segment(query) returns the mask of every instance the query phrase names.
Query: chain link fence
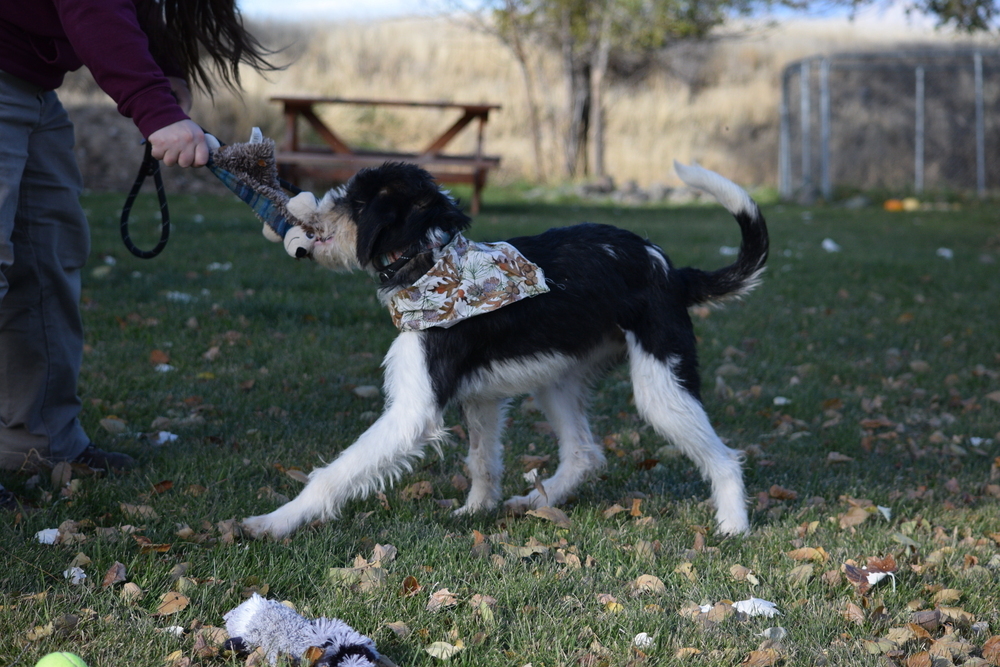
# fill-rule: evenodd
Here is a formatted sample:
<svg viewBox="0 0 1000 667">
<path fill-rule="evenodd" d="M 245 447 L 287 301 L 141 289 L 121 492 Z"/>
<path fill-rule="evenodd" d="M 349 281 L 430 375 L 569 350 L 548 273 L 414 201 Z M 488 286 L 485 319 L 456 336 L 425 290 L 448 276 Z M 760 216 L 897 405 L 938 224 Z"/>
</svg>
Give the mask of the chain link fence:
<svg viewBox="0 0 1000 667">
<path fill-rule="evenodd" d="M 883 189 L 921 194 L 926 191 L 974 191 L 981 197 L 1000 186 L 1000 49 L 916 49 L 907 50 L 815 56 L 791 63 L 783 70 L 779 151 L 779 191 L 784 198 L 808 201 L 820 196 L 830 202 L 839 191 Z"/>
</svg>

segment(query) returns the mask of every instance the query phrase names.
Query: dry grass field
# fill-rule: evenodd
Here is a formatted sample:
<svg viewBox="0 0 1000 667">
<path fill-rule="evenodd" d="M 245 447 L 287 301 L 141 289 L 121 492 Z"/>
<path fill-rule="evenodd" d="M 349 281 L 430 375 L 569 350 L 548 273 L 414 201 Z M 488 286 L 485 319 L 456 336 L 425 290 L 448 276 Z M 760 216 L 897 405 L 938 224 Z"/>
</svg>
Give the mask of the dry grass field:
<svg viewBox="0 0 1000 667">
<path fill-rule="evenodd" d="M 956 43 L 958 38 L 876 17 L 852 22 L 842 19 L 788 21 L 776 26 L 757 24 L 740 26 L 708 43 L 679 47 L 667 55 L 663 67 L 638 81 L 613 85 L 608 96 L 607 169 L 619 184 L 633 179 L 643 187 L 658 182 L 675 185 L 671 160 L 696 160 L 747 185 L 775 185 L 777 178 L 777 154 L 779 83 L 783 66 L 803 56 L 847 50 L 871 50 L 918 43 Z M 202 99 L 197 103 L 195 117 L 227 141 L 241 141 L 255 124 L 279 138 L 283 127 L 278 106 L 268 101 L 272 95 L 296 94 L 499 103 L 504 108 L 491 118 L 487 132 L 487 150 L 503 156 L 503 166 L 494 180 L 512 182 L 530 178 L 532 160 L 524 84 L 512 55 L 494 39 L 455 19 L 392 19 L 368 23 L 259 25 L 256 30 L 272 45 L 288 45 L 282 57 L 292 63 L 286 70 L 264 78 L 247 71 L 243 99 L 222 91 L 214 100 Z M 350 141 L 373 146 L 417 149 L 452 121 L 447 112 L 343 106 L 326 110 L 331 124 Z M 129 125 L 92 111 L 109 105 L 84 73 L 71 79 L 62 96 L 80 119 L 94 120 L 80 133 L 86 137 L 82 151 L 91 156 L 95 182 L 122 168 L 104 157 L 103 139 L 119 140 L 135 131 Z M 562 179 L 559 119 L 565 101 L 556 53 L 533 53 L 543 103 L 545 167 L 553 182 Z M 469 131 L 453 147 L 467 149 L 473 138 Z"/>
</svg>

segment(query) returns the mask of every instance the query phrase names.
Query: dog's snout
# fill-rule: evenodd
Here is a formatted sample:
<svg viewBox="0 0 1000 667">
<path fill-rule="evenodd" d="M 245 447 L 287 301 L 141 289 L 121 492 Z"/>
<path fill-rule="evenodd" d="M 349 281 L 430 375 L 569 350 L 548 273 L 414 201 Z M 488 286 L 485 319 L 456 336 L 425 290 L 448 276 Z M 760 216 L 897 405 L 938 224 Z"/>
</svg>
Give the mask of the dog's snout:
<svg viewBox="0 0 1000 667">
<path fill-rule="evenodd" d="M 302 247 L 296 248 L 295 257 L 298 259 L 304 258 L 308 256 L 308 252 L 306 248 Z"/>
</svg>

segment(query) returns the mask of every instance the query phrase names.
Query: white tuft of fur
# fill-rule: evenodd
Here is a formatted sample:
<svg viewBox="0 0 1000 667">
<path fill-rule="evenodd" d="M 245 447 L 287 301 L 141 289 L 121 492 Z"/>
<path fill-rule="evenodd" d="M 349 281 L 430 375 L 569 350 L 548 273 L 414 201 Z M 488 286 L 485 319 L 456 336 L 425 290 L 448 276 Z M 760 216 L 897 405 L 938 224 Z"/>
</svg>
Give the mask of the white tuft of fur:
<svg viewBox="0 0 1000 667">
<path fill-rule="evenodd" d="M 269 514 L 245 519 L 242 526 L 255 536 L 269 536 L 279 539 L 314 519 L 328 520 L 336 517 L 345 503 L 381 490 L 412 469 L 413 461 L 422 457 L 425 445 L 442 439 L 443 415 L 435 401 L 431 378 L 422 346 L 420 332 L 403 332 L 394 340 L 384 361 L 386 405 L 382 416 L 335 460 L 325 467 L 314 469 L 305 488 L 291 501 Z"/>
<path fill-rule="evenodd" d="M 687 185 L 700 189 L 709 193 L 732 214 L 747 213 L 752 213 L 757 210 L 756 204 L 750 196 L 744 189 L 717 173 L 696 165 L 685 165 L 675 160 L 674 164 L 676 173 Z"/>
<path fill-rule="evenodd" d="M 634 334 L 626 331 L 630 368 L 636 406 L 639 413 L 663 437 L 669 440 L 696 463 L 703 475 L 711 484 L 719 531 L 728 535 L 741 534 L 750 531 L 741 465 L 741 453 L 726 446 L 715 432 L 701 403 L 683 387 L 669 363 L 663 363 L 644 350 Z"/>
</svg>

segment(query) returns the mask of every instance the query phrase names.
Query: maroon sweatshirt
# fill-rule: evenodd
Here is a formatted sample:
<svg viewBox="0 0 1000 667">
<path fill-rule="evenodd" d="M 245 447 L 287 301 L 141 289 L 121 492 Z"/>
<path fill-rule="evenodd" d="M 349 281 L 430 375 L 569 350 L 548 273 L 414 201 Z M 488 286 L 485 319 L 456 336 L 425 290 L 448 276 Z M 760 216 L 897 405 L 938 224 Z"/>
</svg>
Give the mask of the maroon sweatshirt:
<svg viewBox="0 0 1000 667">
<path fill-rule="evenodd" d="M 170 124 L 188 118 L 173 96 L 166 75 L 150 54 L 147 37 L 139 26 L 134 0 L 0 0 L 0 70 L 46 90 L 54 90 L 62 84 L 65 73 L 87 65 L 98 85 L 117 103 L 120 114 L 132 119 L 145 137 Z"/>
</svg>

